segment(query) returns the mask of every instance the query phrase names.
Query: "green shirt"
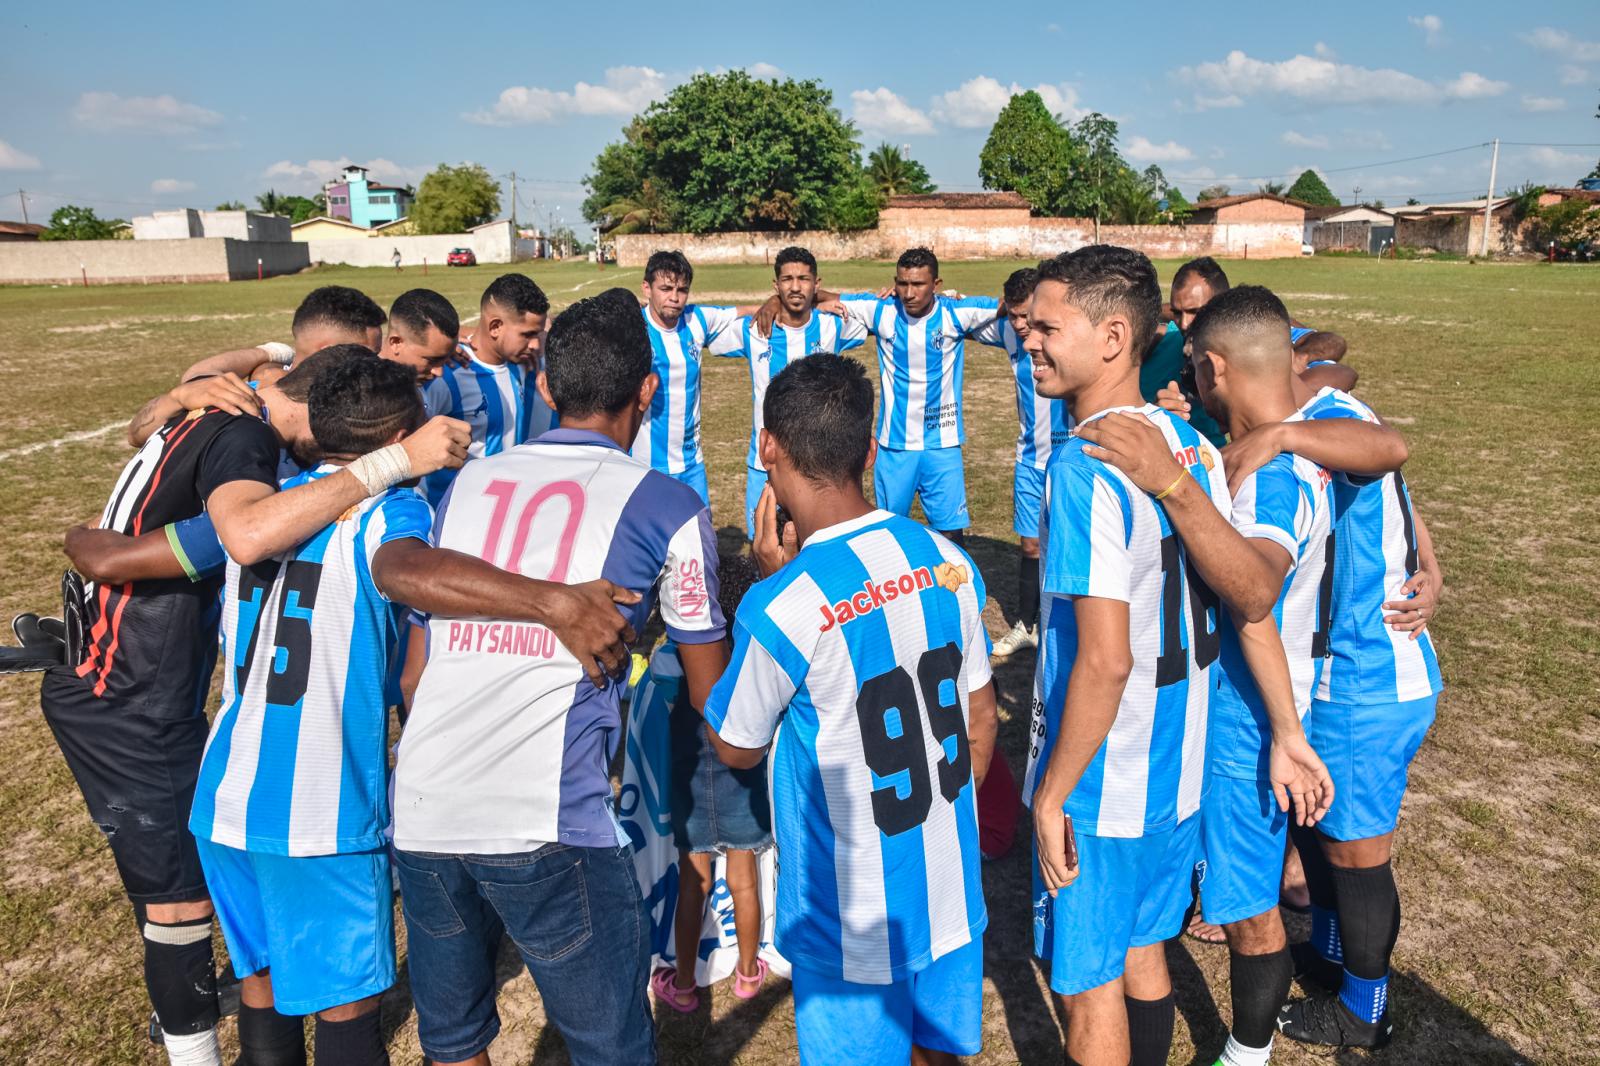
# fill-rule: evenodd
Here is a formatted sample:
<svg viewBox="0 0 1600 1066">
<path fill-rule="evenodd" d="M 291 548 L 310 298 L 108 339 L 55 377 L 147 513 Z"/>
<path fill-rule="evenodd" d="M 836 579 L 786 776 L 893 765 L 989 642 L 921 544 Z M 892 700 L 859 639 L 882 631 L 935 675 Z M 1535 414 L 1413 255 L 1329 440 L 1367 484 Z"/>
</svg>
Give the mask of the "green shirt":
<svg viewBox="0 0 1600 1066">
<path fill-rule="evenodd" d="M 1185 339 L 1175 323 L 1168 321 L 1164 334 L 1147 355 L 1140 365 L 1140 392 L 1147 403 L 1157 403 L 1157 393 L 1171 381 L 1185 382 L 1184 376 L 1187 362 L 1184 352 Z M 1191 425 L 1219 448 L 1227 443 L 1226 431 L 1205 411 L 1190 385 L 1183 390 L 1191 406 L 1189 420 Z"/>
</svg>

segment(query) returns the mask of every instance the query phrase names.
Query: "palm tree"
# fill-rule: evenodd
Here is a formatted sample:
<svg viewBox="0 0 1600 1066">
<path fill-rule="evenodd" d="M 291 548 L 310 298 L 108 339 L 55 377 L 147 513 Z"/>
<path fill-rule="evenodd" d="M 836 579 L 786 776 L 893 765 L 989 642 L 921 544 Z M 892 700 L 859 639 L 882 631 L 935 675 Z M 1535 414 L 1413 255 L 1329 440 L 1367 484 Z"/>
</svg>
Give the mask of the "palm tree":
<svg viewBox="0 0 1600 1066">
<path fill-rule="evenodd" d="M 256 197 L 260 209 L 263 213 L 288 215 L 292 214 L 292 208 L 284 202 L 286 198 L 276 193 L 274 189 L 269 188 L 267 192 Z"/>
<path fill-rule="evenodd" d="M 1284 182 L 1275 180 L 1266 182 L 1259 186 L 1259 191 L 1262 193 L 1275 196 L 1283 196 L 1286 186 Z"/>
<path fill-rule="evenodd" d="M 607 234 L 624 234 L 665 232 L 670 229 L 672 220 L 672 209 L 666 198 L 659 193 L 653 181 L 645 179 L 637 194 L 625 197 L 605 207 L 601 212 L 611 223 L 604 228 Z"/>
<path fill-rule="evenodd" d="M 869 179 L 882 196 L 886 197 L 914 192 L 927 191 L 920 186 L 926 185 L 925 170 L 920 176 L 921 167 L 901 153 L 900 149 L 884 141 L 869 154 L 866 169 Z"/>
</svg>

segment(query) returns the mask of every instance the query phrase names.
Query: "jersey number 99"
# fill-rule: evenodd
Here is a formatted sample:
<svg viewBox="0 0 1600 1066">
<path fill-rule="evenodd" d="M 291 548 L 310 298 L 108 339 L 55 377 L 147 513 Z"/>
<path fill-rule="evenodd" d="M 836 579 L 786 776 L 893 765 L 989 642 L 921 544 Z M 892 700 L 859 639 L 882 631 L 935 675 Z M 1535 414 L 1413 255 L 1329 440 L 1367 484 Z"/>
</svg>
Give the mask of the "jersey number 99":
<svg viewBox="0 0 1600 1066">
<path fill-rule="evenodd" d="M 953 804 L 972 777 L 970 750 L 958 686 L 962 655 L 954 642 L 926 651 L 916 663 L 916 682 L 901 664 L 866 681 L 859 690 L 856 706 L 865 760 L 877 786 L 871 796 L 875 825 L 890 837 L 922 825 L 931 809 L 932 789 L 920 709 L 925 704 L 929 729 L 942 754 L 936 763 L 940 795 Z"/>
</svg>

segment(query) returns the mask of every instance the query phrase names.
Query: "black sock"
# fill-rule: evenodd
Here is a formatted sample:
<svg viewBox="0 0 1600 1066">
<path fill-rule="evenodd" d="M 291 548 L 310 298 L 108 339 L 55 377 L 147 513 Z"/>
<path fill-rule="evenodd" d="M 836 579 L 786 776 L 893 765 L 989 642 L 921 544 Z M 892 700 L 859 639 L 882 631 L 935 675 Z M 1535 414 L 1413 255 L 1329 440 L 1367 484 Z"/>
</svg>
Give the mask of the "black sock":
<svg viewBox="0 0 1600 1066">
<path fill-rule="evenodd" d="M 238 1029 L 241 1053 L 239 1066 L 305 1066 L 304 1030 L 302 1017 L 281 1015 L 273 1007 L 254 1007 L 241 1003 L 238 1022 Z"/>
<path fill-rule="evenodd" d="M 1124 996 L 1128 1016 L 1131 1055 L 1130 1066 L 1165 1066 L 1168 1060 L 1175 1022 L 1175 1001 L 1170 991 L 1165 997 L 1152 1001 L 1140 1000 Z"/>
<path fill-rule="evenodd" d="M 1385 862 L 1380 866 L 1356 869 L 1332 868 L 1331 873 L 1335 886 L 1345 970 L 1359 978 L 1372 980 L 1386 976 L 1400 923 L 1400 905 L 1391 865 Z"/>
<path fill-rule="evenodd" d="M 939 531 L 941 534 L 959 547 L 965 549 L 965 530 L 950 530 L 948 531 Z"/>
<path fill-rule="evenodd" d="M 315 1058 L 317 1064 L 337 1064 L 341 1066 L 389 1066 L 390 1061 L 382 1034 L 380 1011 L 375 1009 L 353 1019 L 335 1022 L 317 1018 L 314 1040 Z"/>
<path fill-rule="evenodd" d="M 1019 556 L 1019 617 L 1021 622 L 1030 628 L 1035 628 L 1039 625 L 1040 605 L 1040 559 L 1023 556 Z"/>
<path fill-rule="evenodd" d="M 212 919 L 208 917 L 165 924 L 146 920 L 143 927 L 144 973 L 148 993 L 162 1030 L 173 1035 L 194 1035 L 214 1028 L 219 1018 L 212 940 Z"/>
<path fill-rule="evenodd" d="M 1311 906 L 1333 911 L 1336 907 L 1335 893 L 1331 875 L 1331 868 L 1322 849 L 1319 836 L 1313 828 L 1295 826 L 1291 820 L 1289 829 L 1305 874 Z"/>
<path fill-rule="evenodd" d="M 1293 972 L 1293 963 L 1286 947 L 1264 955 L 1241 955 L 1230 952 L 1230 976 L 1233 1016 L 1231 1033 L 1237 1042 L 1249 1048 L 1262 1048 L 1268 1045 L 1276 1029 L 1276 1020 L 1280 1009 L 1287 999 Z"/>
</svg>

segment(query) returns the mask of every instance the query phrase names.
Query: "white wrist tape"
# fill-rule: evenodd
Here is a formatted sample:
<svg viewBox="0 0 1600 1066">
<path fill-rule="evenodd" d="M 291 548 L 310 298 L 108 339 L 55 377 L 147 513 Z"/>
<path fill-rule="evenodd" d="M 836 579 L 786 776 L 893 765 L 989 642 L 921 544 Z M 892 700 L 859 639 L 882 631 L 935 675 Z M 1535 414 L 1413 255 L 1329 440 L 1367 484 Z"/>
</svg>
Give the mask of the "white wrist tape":
<svg viewBox="0 0 1600 1066">
<path fill-rule="evenodd" d="M 267 361 L 276 365 L 286 367 L 292 364 L 295 352 L 292 346 L 281 342 L 269 341 L 255 346 L 266 354 Z"/>
<path fill-rule="evenodd" d="M 411 464 L 403 445 L 396 443 L 367 454 L 350 463 L 347 468 L 366 488 L 369 496 L 379 494 L 391 487 L 412 477 Z"/>
</svg>

